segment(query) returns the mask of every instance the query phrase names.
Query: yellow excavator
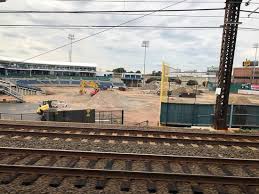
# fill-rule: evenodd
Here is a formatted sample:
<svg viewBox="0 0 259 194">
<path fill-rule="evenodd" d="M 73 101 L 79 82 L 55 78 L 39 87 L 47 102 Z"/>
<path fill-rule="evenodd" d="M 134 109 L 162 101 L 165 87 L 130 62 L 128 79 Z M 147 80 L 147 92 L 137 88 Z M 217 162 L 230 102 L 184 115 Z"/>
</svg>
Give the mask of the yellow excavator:
<svg viewBox="0 0 259 194">
<path fill-rule="evenodd" d="M 99 92 L 99 86 L 96 82 L 92 81 L 88 81 L 82 80 L 80 83 L 80 94 L 82 95 L 87 93 L 86 87 L 87 89 L 87 87 L 89 88 L 93 88 L 94 90 L 90 92 L 90 95 L 93 96 L 97 93 Z"/>
</svg>

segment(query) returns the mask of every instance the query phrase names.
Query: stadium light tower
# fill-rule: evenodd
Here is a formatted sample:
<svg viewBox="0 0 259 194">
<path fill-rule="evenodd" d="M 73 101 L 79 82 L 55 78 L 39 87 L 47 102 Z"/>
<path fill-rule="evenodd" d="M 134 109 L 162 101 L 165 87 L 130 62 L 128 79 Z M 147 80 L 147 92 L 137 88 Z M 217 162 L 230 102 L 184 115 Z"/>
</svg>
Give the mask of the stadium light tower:
<svg viewBox="0 0 259 194">
<path fill-rule="evenodd" d="M 72 47 L 73 41 L 75 38 L 74 39 L 74 34 L 69 34 L 68 37 L 69 41 L 70 39 L 70 44 L 69 57 L 69 61 L 71 64 L 72 60 Z"/>
<path fill-rule="evenodd" d="M 254 63 L 253 72 L 252 80 L 256 79 L 255 78 L 255 71 L 256 65 L 255 67 L 257 60 L 257 52 L 259 47 L 259 43 L 255 43 L 253 46 L 254 49 L 255 47 L 255 59 Z"/>
<path fill-rule="evenodd" d="M 145 48 L 144 57 L 144 63 L 143 76 L 145 75 L 145 67 L 146 63 L 145 65 L 146 61 L 146 51 L 149 46 L 149 41 L 143 41 L 141 46 Z M 145 82 L 143 78 L 144 84 Z"/>
</svg>

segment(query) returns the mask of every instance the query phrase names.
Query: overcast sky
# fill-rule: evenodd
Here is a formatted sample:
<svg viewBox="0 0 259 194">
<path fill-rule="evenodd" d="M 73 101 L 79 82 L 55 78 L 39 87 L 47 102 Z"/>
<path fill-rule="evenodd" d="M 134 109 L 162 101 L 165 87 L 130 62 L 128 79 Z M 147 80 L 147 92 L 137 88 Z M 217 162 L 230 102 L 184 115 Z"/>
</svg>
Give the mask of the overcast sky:
<svg viewBox="0 0 259 194">
<path fill-rule="evenodd" d="M 172 29 L 168 30 L 162 29 L 113 29 L 77 43 L 73 45 L 73 62 L 84 62 L 97 64 L 101 70 L 111 70 L 116 67 L 123 67 L 129 70 L 143 70 L 144 48 L 140 47 L 143 40 L 150 40 L 150 46 L 147 51 L 147 58 L 146 67 L 148 73 L 154 70 L 159 70 L 162 61 L 166 61 L 172 67 L 184 70 L 192 70 L 205 71 L 208 66 L 218 66 L 219 63 L 222 29 L 184 30 L 180 30 Z M 69 33 L 74 34 L 76 39 L 79 39 L 102 30 L 103 29 L 53 29 L 31 28 L 8 28 L 0 27 L 0 56 L 14 57 L 23 60 L 34 56 L 62 45 L 69 42 L 67 38 Z M 168 3 L 143 3 L 121 2 L 117 3 L 107 2 L 97 2 L 84 0 L 78 1 L 34 0 L 7 0 L 7 3 L 0 3 L 0 10 L 114 10 L 159 9 L 178 1 L 174 0 Z M 0 14 L 0 24 L 39 24 L 62 25 L 116 25 L 139 16 L 120 15 L 88 14 Z M 208 17 L 156 16 L 148 16 L 126 25 L 193 26 L 219 26 L 223 24 L 224 11 L 204 11 L 202 12 L 173 12 L 168 14 L 181 15 L 202 16 L 223 16 L 218 18 Z M 241 66 L 244 59 L 254 59 L 254 53 L 253 44 L 259 41 L 259 31 L 255 31 L 239 30 L 238 35 L 234 66 Z M 202 0 L 210 3 L 197 3 L 198 0 L 190 0 L 185 3 L 170 7 L 170 9 L 212 8 L 224 8 L 224 0 Z M 65 47 L 54 52 L 47 54 L 35 59 L 35 60 L 68 61 L 68 53 L 69 47 Z M 259 13 L 252 16 L 258 18 L 241 18 L 242 25 L 239 27 L 246 27 L 259 28 Z M 255 10 L 259 5 L 254 4 L 247 7 L 243 4 L 241 9 L 251 10 Z M 242 13 L 241 16 L 246 17 L 248 13 Z M 252 0 L 252 2 L 259 2 L 258 0 Z"/>
</svg>

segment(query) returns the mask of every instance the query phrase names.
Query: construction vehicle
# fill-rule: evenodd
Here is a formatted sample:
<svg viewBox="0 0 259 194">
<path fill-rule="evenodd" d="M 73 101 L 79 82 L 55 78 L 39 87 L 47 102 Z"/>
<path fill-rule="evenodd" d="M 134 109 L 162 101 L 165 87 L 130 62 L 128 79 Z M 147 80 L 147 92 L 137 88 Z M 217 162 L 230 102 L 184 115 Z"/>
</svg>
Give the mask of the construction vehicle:
<svg viewBox="0 0 259 194">
<path fill-rule="evenodd" d="M 88 81 L 82 80 L 80 83 L 80 94 L 82 95 L 87 93 L 87 92 L 86 88 L 90 88 L 94 89 L 90 92 L 90 96 L 93 96 L 98 93 L 100 89 L 99 90 L 99 86 L 96 82 L 92 81 Z"/>
<path fill-rule="evenodd" d="M 60 109 L 65 108 L 67 107 L 67 103 L 66 105 L 63 101 L 53 100 L 45 100 L 47 101 L 43 101 L 41 105 L 38 106 L 40 107 L 38 107 L 36 112 L 38 113 L 36 114 L 43 115 L 43 113 L 48 111 L 52 109 L 52 110 L 56 110 Z"/>
</svg>

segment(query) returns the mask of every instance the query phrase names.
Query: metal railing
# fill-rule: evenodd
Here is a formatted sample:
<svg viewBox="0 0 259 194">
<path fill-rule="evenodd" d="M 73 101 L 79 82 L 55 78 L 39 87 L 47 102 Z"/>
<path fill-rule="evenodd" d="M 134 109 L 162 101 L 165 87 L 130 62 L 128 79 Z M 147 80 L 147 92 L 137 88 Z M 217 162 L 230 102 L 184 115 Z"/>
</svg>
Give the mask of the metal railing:
<svg viewBox="0 0 259 194">
<path fill-rule="evenodd" d="M 117 110 L 113 111 L 96 111 L 95 115 L 95 119 L 96 123 L 103 124 L 119 124 L 123 125 L 124 123 L 124 110 Z"/>
<path fill-rule="evenodd" d="M 123 125 L 124 123 L 124 110 L 115 110 L 113 111 L 96 111 L 95 114 L 95 123 L 98 124 L 118 124 Z M 37 121 L 41 121 L 41 115 L 39 115 L 35 113 L 1 113 L 0 111 L 0 119 L 5 120 L 18 120 Z"/>
</svg>

